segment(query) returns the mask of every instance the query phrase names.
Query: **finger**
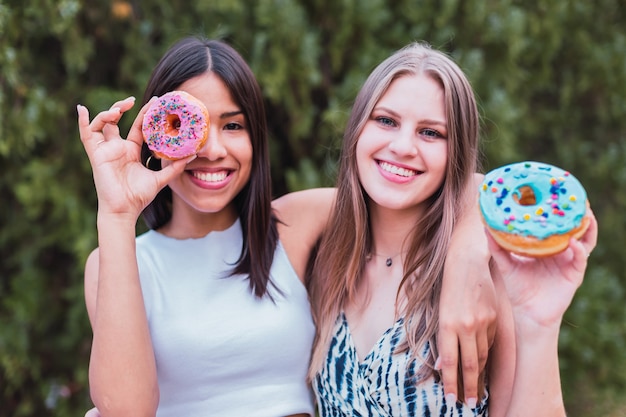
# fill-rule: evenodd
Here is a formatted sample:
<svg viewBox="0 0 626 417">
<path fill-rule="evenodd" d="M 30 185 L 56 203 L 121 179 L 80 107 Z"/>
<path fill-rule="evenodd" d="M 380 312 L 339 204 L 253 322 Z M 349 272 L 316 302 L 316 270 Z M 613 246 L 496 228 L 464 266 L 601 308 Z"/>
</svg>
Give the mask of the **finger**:
<svg viewBox="0 0 626 417">
<path fill-rule="evenodd" d="M 572 237 L 569 243 L 569 248 L 573 253 L 573 267 L 581 273 L 579 274 L 572 275 L 573 279 L 570 280 L 578 287 L 582 283 L 584 276 L 584 272 L 586 268 L 588 260 L 588 253 L 583 243 L 576 239 Z"/>
<path fill-rule="evenodd" d="M 585 244 L 579 240 L 574 237 L 570 237 L 568 246 L 573 252 L 574 259 L 576 260 L 580 259 L 586 261 L 587 257 L 587 250 Z"/>
<path fill-rule="evenodd" d="M 105 140 L 117 139 L 121 139 L 120 131 L 117 122 L 113 123 L 108 123 L 104 126 L 103 131 L 103 133 Z M 120 117 L 121 119 L 121 115 L 120 113 Z"/>
<path fill-rule="evenodd" d="M 130 96 L 122 100 L 116 102 L 109 108 L 111 109 L 115 108 L 119 108 L 122 114 L 123 113 L 124 113 L 131 109 L 134 105 L 136 100 L 134 96 Z"/>
<path fill-rule="evenodd" d="M 477 358 L 478 362 L 478 373 L 481 373 L 485 369 L 489 354 L 489 349 L 494 339 L 495 331 L 495 326 L 480 326 L 481 331 L 476 337 Z"/>
<path fill-rule="evenodd" d="M 143 137 L 142 128 L 143 120 L 144 116 L 148 109 L 157 98 L 158 97 L 152 97 L 140 110 L 132 125 L 128 135 L 127 140 L 131 141 L 141 146 L 143 143 Z"/>
<path fill-rule="evenodd" d="M 476 407 L 477 399 L 482 397 L 481 392 L 479 391 L 481 383 L 481 376 L 485 369 L 488 360 L 489 350 L 495 335 L 495 326 L 490 326 L 492 329 L 488 329 L 484 326 L 482 326 L 483 331 L 476 335 L 476 341 L 477 369 L 474 377 L 472 375 L 470 370 L 463 369 L 463 382 L 465 402 L 473 408 Z M 465 350 L 461 347 L 461 353 L 462 359 L 465 355 Z M 461 362 L 465 363 L 463 358 Z"/>
<path fill-rule="evenodd" d="M 588 208 L 587 216 L 590 222 L 587 230 L 583 236 L 581 237 L 581 241 L 584 246 L 588 255 L 591 253 L 595 247 L 597 243 L 598 227 L 597 220 L 591 208 Z"/>
<path fill-rule="evenodd" d="M 94 131 L 103 131 L 103 130 L 107 124 L 117 125 L 123 114 L 134 106 L 135 98 L 131 96 L 123 100 L 117 102 L 113 104 L 109 110 L 103 111 L 96 116 L 91 123 L 91 130 Z"/>
<path fill-rule="evenodd" d="M 98 144 L 104 141 L 103 135 L 97 133 L 93 131 L 89 119 L 89 112 L 86 107 L 81 105 L 77 105 L 79 135 L 85 149 L 85 150 L 90 157 L 93 150 Z"/>
<path fill-rule="evenodd" d="M 79 134 L 82 142 L 84 143 L 90 139 L 91 135 L 91 131 L 89 125 L 90 125 L 89 118 L 89 112 L 87 108 L 79 104 L 77 107 L 78 120 Z"/>
<path fill-rule="evenodd" d="M 131 96 L 123 100 L 118 101 L 111 106 L 110 110 L 114 111 L 115 109 L 119 109 L 119 113 L 118 117 L 110 120 L 107 123 L 103 128 L 103 133 L 106 140 L 114 138 L 120 138 L 120 131 L 118 125 L 124 113 L 131 109 L 135 103 L 135 97 Z"/>
<path fill-rule="evenodd" d="M 102 132 L 107 123 L 117 124 L 121 116 L 119 108 L 112 108 L 112 109 L 101 112 L 92 120 L 88 128 L 93 132 Z"/>
<path fill-rule="evenodd" d="M 440 328 L 438 340 L 439 356 L 436 362 L 436 369 L 440 370 L 444 391 L 446 395 L 446 400 L 453 405 L 458 397 L 458 358 L 459 342 L 456 333 L 442 324 Z"/>
<path fill-rule="evenodd" d="M 475 336 L 473 334 L 460 338 L 461 361 L 462 377 L 465 402 L 474 407 L 476 403 L 478 379 L 479 374 L 477 341 Z"/>
</svg>

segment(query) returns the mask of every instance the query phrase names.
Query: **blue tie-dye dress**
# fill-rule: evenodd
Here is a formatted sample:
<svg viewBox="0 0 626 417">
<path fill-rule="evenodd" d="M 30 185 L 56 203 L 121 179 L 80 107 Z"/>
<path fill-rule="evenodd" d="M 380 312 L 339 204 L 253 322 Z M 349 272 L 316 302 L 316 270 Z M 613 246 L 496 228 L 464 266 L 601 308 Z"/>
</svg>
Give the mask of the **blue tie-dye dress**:
<svg viewBox="0 0 626 417">
<path fill-rule="evenodd" d="M 462 403 L 451 404 L 446 402 L 442 383 L 438 377 L 432 376 L 415 384 L 415 374 L 418 366 L 415 361 L 411 362 L 409 351 L 394 353 L 405 334 L 404 320 L 400 319 L 384 333 L 366 357 L 360 363 L 345 316 L 342 312 L 338 318 L 325 363 L 313 384 L 318 403 L 320 417 L 392 416 L 447 417 L 476 416 L 488 416 L 487 407 L 488 394 L 486 390 L 482 401 L 473 409 Z M 428 352 L 428 345 L 424 353 Z"/>
</svg>

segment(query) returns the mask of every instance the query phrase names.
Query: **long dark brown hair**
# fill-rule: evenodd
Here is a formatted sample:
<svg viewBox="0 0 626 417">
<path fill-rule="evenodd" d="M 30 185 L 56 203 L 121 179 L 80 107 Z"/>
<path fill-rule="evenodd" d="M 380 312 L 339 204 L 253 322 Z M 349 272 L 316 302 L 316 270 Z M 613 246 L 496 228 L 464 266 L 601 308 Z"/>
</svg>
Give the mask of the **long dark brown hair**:
<svg viewBox="0 0 626 417">
<path fill-rule="evenodd" d="M 208 72 L 214 73 L 225 83 L 233 98 L 244 114 L 253 150 L 253 155 L 250 179 L 234 200 L 243 230 L 244 242 L 241 254 L 231 274 L 249 274 L 250 287 L 256 296 L 263 297 L 267 292 L 270 279 L 270 269 L 278 239 L 276 220 L 271 208 L 272 198 L 266 115 L 261 90 L 252 71 L 246 62 L 235 49 L 220 40 L 211 40 L 200 37 L 187 37 L 174 44 L 163 56 L 153 71 L 143 96 L 143 104 L 147 103 L 152 96 L 159 96 L 176 89 L 187 80 Z M 143 211 L 143 218 L 149 228 L 157 229 L 165 225 L 172 217 L 172 191 L 167 185 Z M 145 143 L 142 148 L 141 157 L 144 164 L 152 154 Z M 160 162 L 151 158 L 150 169 L 160 169 Z"/>
</svg>

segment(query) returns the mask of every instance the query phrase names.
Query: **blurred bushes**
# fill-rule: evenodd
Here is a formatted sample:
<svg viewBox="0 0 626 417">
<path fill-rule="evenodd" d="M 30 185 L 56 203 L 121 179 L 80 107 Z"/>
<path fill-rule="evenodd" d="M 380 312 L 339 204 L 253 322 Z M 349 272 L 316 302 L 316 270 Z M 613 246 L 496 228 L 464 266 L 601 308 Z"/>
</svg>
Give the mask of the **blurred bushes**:
<svg viewBox="0 0 626 417">
<path fill-rule="evenodd" d="M 199 0 L 194 2 L 103 0 L 0 0 L 0 296 L 0 416 L 82 416 L 90 406 L 87 383 L 90 332 L 82 295 L 82 267 L 87 254 L 96 245 L 95 222 L 96 201 L 88 161 L 77 136 L 75 104 L 85 104 L 94 114 L 128 95 L 142 96 L 144 84 L 158 58 L 175 39 L 192 34 L 223 38 L 237 48 L 252 66 L 265 93 L 270 129 L 275 194 L 317 185 L 332 185 L 339 142 L 352 100 L 368 72 L 388 54 L 413 40 L 425 40 L 451 54 L 467 72 L 477 92 L 484 120 L 483 152 L 485 170 L 507 162 L 530 159 L 548 162 L 571 170 L 587 188 L 592 206 L 600 224 L 600 243 L 591 258 L 587 278 L 567 316 L 561 340 L 563 383 L 571 417 L 624 414 L 626 374 L 625 265 L 626 157 L 626 32 L 623 27 L 626 17 L 622 0 L 502 1 L 328 0 Z M 136 112 L 131 112 L 121 123 L 122 130 L 128 129 Z"/>
</svg>

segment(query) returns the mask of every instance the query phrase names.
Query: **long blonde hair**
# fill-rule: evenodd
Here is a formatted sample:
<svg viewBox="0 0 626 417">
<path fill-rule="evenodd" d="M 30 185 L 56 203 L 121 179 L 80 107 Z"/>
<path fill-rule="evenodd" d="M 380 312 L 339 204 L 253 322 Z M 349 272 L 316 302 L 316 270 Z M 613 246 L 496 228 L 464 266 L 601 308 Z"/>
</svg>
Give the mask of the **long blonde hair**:
<svg viewBox="0 0 626 417">
<path fill-rule="evenodd" d="M 366 195 L 359 182 L 355 151 L 360 134 L 374 107 L 396 78 L 409 74 L 424 74 L 439 82 L 444 92 L 448 138 L 448 160 L 444 182 L 438 191 L 428 199 L 426 213 L 413 227 L 410 233 L 409 248 L 404 265 L 405 273 L 400 286 L 407 298 L 403 314 L 408 333 L 401 349 L 409 349 L 414 360 L 427 342 L 431 352 L 417 372 L 418 380 L 433 374 L 437 348 L 436 338 L 439 322 L 438 317 L 440 292 L 445 259 L 455 220 L 458 216 L 464 191 L 477 167 L 479 119 L 474 93 L 464 73 L 448 56 L 426 44 L 415 42 L 401 49 L 381 63 L 370 75 L 356 98 L 344 136 L 337 182 L 337 199 L 326 231 L 321 241 L 308 284 L 314 318 L 317 330 L 309 375 L 311 379 L 322 369 L 337 318 L 346 303 L 353 299 L 359 286 L 367 256 L 371 251 L 372 240 Z"/>
</svg>

